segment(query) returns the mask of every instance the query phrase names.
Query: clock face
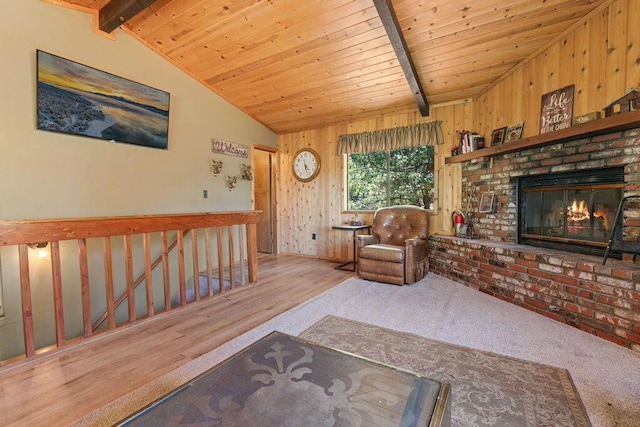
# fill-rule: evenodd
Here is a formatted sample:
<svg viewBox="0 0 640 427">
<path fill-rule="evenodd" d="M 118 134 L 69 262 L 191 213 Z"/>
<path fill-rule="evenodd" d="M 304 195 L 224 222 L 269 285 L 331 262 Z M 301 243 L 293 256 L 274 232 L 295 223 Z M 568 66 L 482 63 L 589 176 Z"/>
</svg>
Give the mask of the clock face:
<svg viewBox="0 0 640 427">
<path fill-rule="evenodd" d="M 320 168 L 320 163 L 319 158 L 316 152 L 310 149 L 302 149 L 295 154 L 293 161 L 293 172 L 297 179 L 304 182 L 310 181 L 316 177 Z"/>
</svg>

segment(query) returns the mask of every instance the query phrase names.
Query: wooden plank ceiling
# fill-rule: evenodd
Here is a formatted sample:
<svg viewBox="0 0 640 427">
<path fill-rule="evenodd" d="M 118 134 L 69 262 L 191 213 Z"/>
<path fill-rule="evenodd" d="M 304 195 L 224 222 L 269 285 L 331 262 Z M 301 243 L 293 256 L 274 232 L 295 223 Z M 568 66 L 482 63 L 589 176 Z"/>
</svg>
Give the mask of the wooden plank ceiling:
<svg viewBox="0 0 640 427">
<path fill-rule="evenodd" d="M 286 133 L 384 113 L 418 109 L 416 103 L 372 0 L 157 0 L 120 27 L 239 108 L 277 133 Z M 608 0 L 391 0 L 429 105 L 476 97 L 494 81 L 531 55 L 541 50 L 580 19 Z M 98 10 L 109 4 L 110 0 L 55 0 L 56 4 Z"/>
</svg>

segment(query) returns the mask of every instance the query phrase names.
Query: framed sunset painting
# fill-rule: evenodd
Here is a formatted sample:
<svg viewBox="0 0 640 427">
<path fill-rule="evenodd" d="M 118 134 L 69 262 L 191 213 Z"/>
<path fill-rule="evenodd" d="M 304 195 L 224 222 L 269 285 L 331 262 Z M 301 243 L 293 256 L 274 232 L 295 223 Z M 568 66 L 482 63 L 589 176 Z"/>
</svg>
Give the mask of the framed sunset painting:
<svg viewBox="0 0 640 427">
<path fill-rule="evenodd" d="M 168 149 L 168 133 L 170 94 L 166 92 L 39 50 L 37 50 L 37 129 L 96 138 L 105 140 L 162 149 Z"/>
</svg>

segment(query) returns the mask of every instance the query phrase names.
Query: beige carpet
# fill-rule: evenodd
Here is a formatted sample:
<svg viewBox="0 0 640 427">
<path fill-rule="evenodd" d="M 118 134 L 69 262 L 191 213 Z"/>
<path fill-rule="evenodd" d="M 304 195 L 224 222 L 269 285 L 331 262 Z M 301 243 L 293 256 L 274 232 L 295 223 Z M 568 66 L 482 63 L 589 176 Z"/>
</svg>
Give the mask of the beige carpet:
<svg viewBox="0 0 640 427">
<path fill-rule="evenodd" d="M 568 369 L 594 427 L 637 427 L 640 413 L 640 354 L 461 285 L 431 273 L 426 278 L 410 286 L 393 286 L 351 278 L 334 288 L 300 305 L 151 383 L 78 420 L 77 425 L 108 426 L 139 409 L 162 395 L 199 375 L 274 330 L 297 336 L 329 314 L 425 338 Z"/>
<path fill-rule="evenodd" d="M 410 371 L 451 385 L 452 426 L 465 427 L 494 425 L 530 427 L 535 426 L 571 426 L 582 427 L 591 425 L 567 370 L 450 344 L 363 323 L 332 316 L 327 316 L 300 335 L 304 339 L 371 359 L 375 361 Z"/>
</svg>

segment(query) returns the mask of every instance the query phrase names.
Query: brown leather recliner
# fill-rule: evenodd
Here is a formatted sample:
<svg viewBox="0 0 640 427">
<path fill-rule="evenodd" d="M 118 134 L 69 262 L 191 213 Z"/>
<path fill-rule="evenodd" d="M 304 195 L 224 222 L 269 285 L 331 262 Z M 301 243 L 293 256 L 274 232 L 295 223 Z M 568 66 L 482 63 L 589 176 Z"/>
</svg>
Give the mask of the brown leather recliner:
<svg viewBox="0 0 640 427">
<path fill-rule="evenodd" d="M 420 280 L 427 274 L 429 265 L 427 243 L 429 232 L 429 216 L 428 211 L 416 206 L 401 205 L 377 209 L 374 215 L 371 235 L 357 235 L 358 254 L 357 273 L 360 278 L 399 285 L 410 284 Z"/>
</svg>

